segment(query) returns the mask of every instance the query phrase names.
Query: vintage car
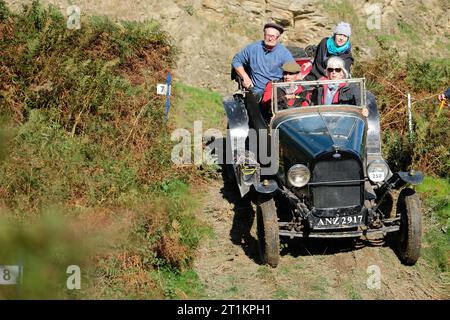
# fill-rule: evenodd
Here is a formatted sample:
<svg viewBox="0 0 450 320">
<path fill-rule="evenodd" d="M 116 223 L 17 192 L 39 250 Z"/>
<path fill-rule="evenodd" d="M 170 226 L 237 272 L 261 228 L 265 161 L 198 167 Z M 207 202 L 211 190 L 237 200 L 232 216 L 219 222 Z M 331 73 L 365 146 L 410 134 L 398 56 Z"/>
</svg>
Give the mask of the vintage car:
<svg viewBox="0 0 450 320">
<path fill-rule="evenodd" d="M 301 81 L 293 83 L 274 82 L 271 109 L 268 117 L 261 112 L 261 107 L 252 91 L 240 90 L 232 96 L 225 98 L 224 105 L 228 119 L 227 162 L 231 168 L 241 196 L 256 194 L 257 216 L 257 233 L 262 262 L 274 267 L 278 266 L 280 254 L 280 237 L 325 238 L 343 238 L 384 239 L 389 233 L 400 260 L 407 265 L 414 265 L 419 258 L 421 243 L 421 212 L 419 199 L 411 185 L 422 183 L 423 176 L 419 171 L 392 172 L 382 156 L 379 115 L 374 95 L 366 90 L 364 78 L 351 80 Z M 358 98 L 355 104 L 337 104 L 325 105 L 317 101 L 309 101 L 322 87 L 334 85 L 350 86 Z M 308 101 L 308 106 L 297 106 L 285 107 L 279 91 L 293 85 L 302 86 L 304 94 L 298 98 Z"/>
</svg>

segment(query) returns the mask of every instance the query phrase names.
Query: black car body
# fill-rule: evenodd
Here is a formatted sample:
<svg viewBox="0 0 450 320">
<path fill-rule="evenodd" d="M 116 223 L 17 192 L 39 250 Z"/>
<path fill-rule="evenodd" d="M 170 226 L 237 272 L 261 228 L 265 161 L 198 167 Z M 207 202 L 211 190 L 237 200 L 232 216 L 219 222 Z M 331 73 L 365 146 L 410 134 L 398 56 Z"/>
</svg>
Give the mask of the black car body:
<svg viewBox="0 0 450 320">
<path fill-rule="evenodd" d="M 280 89 L 293 83 L 274 83 L 272 105 L 270 117 L 264 117 L 257 99 L 251 91 L 238 93 L 224 101 L 228 119 L 229 162 L 233 170 L 241 196 L 245 196 L 252 188 L 258 193 L 257 212 L 258 235 L 263 261 L 273 266 L 277 266 L 279 259 L 279 236 L 318 238 L 370 237 L 379 236 L 383 237 L 388 233 L 394 233 L 397 239 L 400 259 L 407 264 L 413 264 L 419 259 L 421 232 L 420 202 L 414 190 L 404 187 L 422 182 L 421 172 L 391 172 L 381 153 L 380 123 L 375 97 L 365 89 L 365 79 L 297 82 L 293 84 L 303 86 L 303 96 L 306 100 L 324 85 L 341 85 L 350 86 L 357 92 L 359 105 L 325 105 L 309 100 L 310 106 L 304 107 L 279 108 L 282 97 L 278 96 Z M 270 153 L 271 163 L 267 162 L 261 151 L 262 146 Z M 402 188 L 395 207 L 393 194 Z M 250 138 L 255 131 L 256 140 Z"/>
</svg>

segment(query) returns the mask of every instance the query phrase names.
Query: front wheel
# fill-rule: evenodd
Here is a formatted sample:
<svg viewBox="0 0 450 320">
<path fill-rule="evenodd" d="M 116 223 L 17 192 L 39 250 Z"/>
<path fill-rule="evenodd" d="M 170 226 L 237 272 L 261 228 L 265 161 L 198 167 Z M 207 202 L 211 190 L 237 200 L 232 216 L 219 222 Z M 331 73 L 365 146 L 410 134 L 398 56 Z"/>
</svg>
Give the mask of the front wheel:
<svg viewBox="0 0 450 320">
<path fill-rule="evenodd" d="M 397 212 L 400 216 L 401 220 L 398 243 L 398 251 L 400 259 L 405 265 L 414 265 L 420 257 L 422 227 L 421 206 L 419 198 L 413 189 L 405 188 L 400 193 L 397 204 Z"/>
<path fill-rule="evenodd" d="M 264 264 L 268 264 L 272 267 L 277 267 L 278 263 L 279 263 L 280 253 L 279 229 L 278 224 L 277 212 L 274 199 L 270 196 L 260 196 L 257 207 L 257 229 L 258 241 L 261 259 Z"/>
</svg>

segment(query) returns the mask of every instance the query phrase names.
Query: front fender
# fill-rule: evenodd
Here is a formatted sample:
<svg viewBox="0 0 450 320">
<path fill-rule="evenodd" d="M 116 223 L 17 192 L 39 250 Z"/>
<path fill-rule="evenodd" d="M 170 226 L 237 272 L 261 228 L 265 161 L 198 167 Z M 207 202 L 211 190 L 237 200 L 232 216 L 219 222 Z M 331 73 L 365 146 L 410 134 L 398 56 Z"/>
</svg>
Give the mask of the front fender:
<svg viewBox="0 0 450 320">
<path fill-rule="evenodd" d="M 394 175 L 387 181 L 390 183 L 393 188 L 398 189 L 406 185 L 406 184 L 417 185 L 423 182 L 424 176 L 422 172 L 420 171 L 414 171 L 406 172 L 401 171 L 394 173 Z"/>
<path fill-rule="evenodd" d="M 264 181 L 254 184 L 254 186 L 255 190 L 259 193 L 265 194 L 269 194 L 274 192 L 278 189 L 278 185 L 276 181 L 274 180 L 262 180 Z"/>
</svg>

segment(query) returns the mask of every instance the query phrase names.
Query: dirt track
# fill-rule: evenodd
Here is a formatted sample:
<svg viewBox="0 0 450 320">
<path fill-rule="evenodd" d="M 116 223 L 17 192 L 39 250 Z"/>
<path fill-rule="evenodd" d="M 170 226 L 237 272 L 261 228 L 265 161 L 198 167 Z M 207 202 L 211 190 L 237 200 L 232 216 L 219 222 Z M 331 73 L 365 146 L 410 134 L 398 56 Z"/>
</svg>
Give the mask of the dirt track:
<svg viewBox="0 0 450 320">
<path fill-rule="evenodd" d="M 416 266 L 408 267 L 401 264 L 392 249 L 384 244 L 358 243 L 351 241 L 327 241 L 319 240 L 307 242 L 296 239 L 282 242 L 288 248 L 283 248 L 279 266 L 275 269 L 260 264 L 255 228 L 254 207 L 250 202 L 241 200 L 233 185 L 219 180 L 202 192 L 208 195 L 203 208 L 199 213 L 199 218 L 214 228 L 215 237 L 204 241 L 200 247 L 194 267 L 205 287 L 206 298 L 211 299 L 389 299 L 449 299 L 449 295 L 444 286 L 438 286 L 439 280 L 423 259 L 419 260 Z M 367 281 L 372 274 L 367 267 L 378 266 L 381 273 L 381 289 L 368 289 Z"/>
</svg>

